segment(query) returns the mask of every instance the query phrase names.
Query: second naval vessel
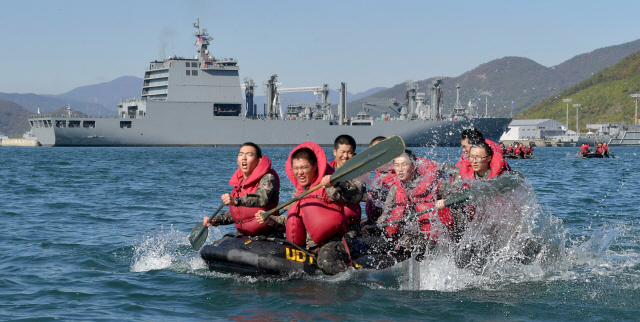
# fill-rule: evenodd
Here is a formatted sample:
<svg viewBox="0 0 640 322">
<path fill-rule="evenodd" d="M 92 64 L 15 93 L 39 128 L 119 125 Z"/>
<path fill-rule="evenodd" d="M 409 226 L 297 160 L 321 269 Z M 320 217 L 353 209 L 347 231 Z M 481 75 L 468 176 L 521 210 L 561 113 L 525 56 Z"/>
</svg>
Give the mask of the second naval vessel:
<svg viewBox="0 0 640 322">
<path fill-rule="evenodd" d="M 235 146 L 248 141 L 264 146 L 293 146 L 306 141 L 312 141 L 324 146 L 331 146 L 336 136 L 343 134 L 352 135 L 361 147 L 377 136 L 400 135 L 408 146 L 460 146 L 459 135 L 464 128 L 478 128 L 487 138 L 497 141 L 507 128 L 511 118 L 479 118 L 463 113 L 458 100 L 453 113 L 445 116 L 441 108 L 442 96 L 442 79 L 435 80 L 430 87 L 430 103 L 425 93 L 418 92 L 417 83 L 408 83 L 406 102 L 402 104 L 394 100 L 387 100 L 388 110 L 379 117 L 372 117 L 366 107 L 355 117 L 348 119 L 346 111 L 346 83 L 341 84 L 337 116 L 333 114 L 330 106 L 328 85 L 316 87 L 290 89 L 278 88 L 277 75 L 272 75 L 265 84 L 266 100 L 263 114 L 259 114 L 254 99 L 255 83 L 247 77 L 241 85 L 238 65 L 236 59 L 216 58 L 209 53 L 208 47 L 212 39 L 205 29 L 200 29 L 199 21 L 194 24 L 197 49 L 195 58 L 174 57 L 160 61 L 153 61 L 145 71 L 141 98 L 131 100 L 123 100 L 118 105 L 118 115 L 114 117 L 99 116 L 93 117 L 69 113 L 61 115 L 43 114 L 29 116 L 31 131 L 43 146 Z M 290 105 L 284 113 L 279 102 L 279 94 L 294 91 L 314 91 L 321 99 L 315 104 Z"/>
</svg>

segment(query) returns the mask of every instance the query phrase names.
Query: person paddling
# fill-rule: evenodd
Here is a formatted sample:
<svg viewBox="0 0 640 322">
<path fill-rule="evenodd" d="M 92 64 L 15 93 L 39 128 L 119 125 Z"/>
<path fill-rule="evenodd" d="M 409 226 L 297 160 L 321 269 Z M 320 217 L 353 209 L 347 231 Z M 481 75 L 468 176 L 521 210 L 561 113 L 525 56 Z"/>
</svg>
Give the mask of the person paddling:
<svg viewBox="0 0 640 322">
<path fill-rule="evenodd" d="M 346 187 L 345 191 L 359 191 L 359 193 L 343 195 L 342 197 L 346 200 L 345 202 L 344 213 L 346 217 L 347 230 L 357 232 L 362 216 L 362 210 L 360 204 L 361 198 L 367 195 L 363 192 L 366 190 L 365 184 L 355 179 L 342 183 L 342 185 Z M 336 170 L 355 155 L 356 142 L 354 138 L 348 135 L 341 135 L 335 138 L 333 152 L 335 159 L 328 164 Z"/>
<path fill-rule="evenodd" d="M 468 158 L 469 152 L 472 146 L 479 144 L 480 142 L 484 142 L 490 146 L 494 156 L 491 160 L 491 169 L 502 169 L 502 171 L 509 171 L 510 167 L 507 161 L 504 160 L 502 148 L 496 143 L 488 139 L 485 139 L 480 131 L 476 129 L 466 129 L 461 134 L 461 144 L 463 151 L 459 161 L 455 165 L 459 170 L 461 172 L 470 173 L 472 168 Z M 519 153 L 519 149 L 518 152 L 514 151 L 514 153 Z M 451 169 L 446 168 L 447 171 Z M 517 151 L 517 148 L 513 149 Z"/>
<path fill-rule="evenodd" d="M 581 147 L 580 152 L 579 152 L 581 156 L 583 156 L 591 152 L 590 149 L 589 145 L 585 143 L 586 144 L 582 144 Z"/>
<path fill-rule="evenodd" d="M 240 147 L 237 157 L 238 168 L 232 176 L 229 182 L 233 189 L 231 193 L 222 194 L 221 198 L 224 204 L 229 206 L 230 210 L 216 217 L 209 223 L 209 217 L 204 217 L 203 225 L 208 226 L 229 225 L 234 223 L 238 232 L 243 235 L 252 236 L 278 234 L 278 228 L 274 225 L 262 225 L 255 221 L 254 214 L 259 210 L 269 210 L 274 208 L 278 205 L 280 184 L 279 177 L 275 170 L 271 168 L 271 161 L 268 157 L 263 155 L 259 146 L 251 142 L 246 142 Z"/>
<path fill-rule="evenodd" d="M 394 159 L 393 164 L 394 172 L 389 174 L 385 179 L 390 187 L 384 206 L 384 212 L 377 221 L 378 225 L 389 223 L 403 218 L 411 213 L 420 211 L 434 207 L 436 202 L 441 182 L 444 178 L 436 163 L 430 160 L 415 157 L 412 151 L 406 150 L 404 154 Z M 453 219 L 448 209 L 442 209 L 436 212 L 427 213 L 417 217 L 417 226 L 407 223 L 398 223 L 386 226 L 384 232 L 387 239 L 398 246 L 414 251 L 420 249 L 421 253 L 434 247 L 443 226 L 447 230 L 453 229 Z M 363 230 L 363 234 L 367 234 L 368 230 Z"/>
<path fill-rule="evenodd" d="M 317 190 L 290 205 L 286 222 L 286 239 L 306 249 L 317 256 L 318 267 L 326 274 L 333 275 L 348 269 L 350 260 L 343 241 L 343 235 L 346 231 L 346 218 L 344 214 L 344 205 L 348 200 L 362 198 L 357 196 L 361 191 L 348 184 L 331 182 L 331 175 L 335 170 L 328 164 L 324 150 L 317 144 L 310 142 L 306 142 L 297 146 L 290 154 L 286 164 L 287 176 L 296 189 L 295 196 L 299 195 L 314 186 L 322 184 L 323 188 Z M 262 210 L 255 214 L 257 222 L 265 222 L 260 219 Z"/>
<path fill-rule="evenodd" d="M 464 167 L 459 169 L 458 172 L 449 172 L 453 180 L 444 181 L 441 187 L 441 195 L 446 196 L 436 202 L 436 206 L 440 209 L 445 208 L 444 204 L 446 197 L 463 189 L 469 186 L 475 180 L 485 181 L 498 176 L 509 170 L 505 170 L 499 163 L 493 162 L 493 159 L 496 155 L 491 147 L 485 142 L 479 142 L 469 148 L 469 154 L 470 170 Z M 475 210 L 473 206 L 465 207 L 453 207 L 450 209 L 454 218 L 454 228 L 453 239 L 457 243 L 466 229 L 467 223 L 474 218 Z"/>
<path fill-rule="evenodd" d="M 604 151 L 604 155 L 605 157 L 609 157 L 612 156 L 612 155 L 609 149 L 609 144 L 607 143 L 602 143 L 603 151 Z"/>
<path fill-rule="evenodd" d="M 460 173 L 468 174 L 473 173 L 472 165 L 469 161 L 468 157 L 471 147 L 480 143 L 485 143 L 490 146 L 493 156 L 490 165 L 495 177 L 496 171 L 509 171 L 511 169 L 507 161 L 503 157 L 503 152 L 500 146 L 496 143 L 488 139 L 485 139 L 480 131 L 476 129 L 466 129 L 461 134 L 461 144 L 463 151 L 460 159 L 455 166 Z M 455 171 L 457 170 L 445 165 L 443 169 L 447 172 Z M 519 151 L 517 147 L 513 149 Z M 514 151 L 515 154 L 519 152 Z"/>
</svg>

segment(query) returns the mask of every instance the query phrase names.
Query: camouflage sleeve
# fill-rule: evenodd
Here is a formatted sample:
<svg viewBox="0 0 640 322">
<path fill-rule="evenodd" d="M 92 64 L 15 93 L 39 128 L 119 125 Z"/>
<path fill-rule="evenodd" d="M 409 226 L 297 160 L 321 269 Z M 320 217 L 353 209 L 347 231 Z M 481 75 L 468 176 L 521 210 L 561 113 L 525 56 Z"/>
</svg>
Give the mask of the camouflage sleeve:
<svg viewBox="0 0 640 322">
<path fill-rule="evenodd" d="M 438 199 L 445 199 L 449 197 L 453 194 L 458 192 L 462 189 L 463 181 L 461 177 L 460 177 L 458 168 L 446 164 L 441 174 L 441 178 L 440 186 L 438 190 Z M 445 167 L 449 166 L 449 168 Z"/>
<path fill-rule="evenodd" d="M 285 215 L 278 215 L 276 216 L 270 216 L 268 223 L 268 225 L 273 227 L 278 230 L 282 232 L 286 232 L 286 226 L 287 216 Z"/>
<path fill-rule="evenodd" d="M 234 222 L 231 216 L 230 211 L 227 211 L 217 216 L 214 220 L 218 225 L 227 225 L 234 224 Z"/>
<path fill-rule="evenodd" d="M 267 173 L 261 179 L 257 188 L 256 192 L 252 193 L 248 193 L 241 197 L 238 206 L 251 207 L 265 207 L 279 196 L 279 192 L 277 188 L 277 181 L 274 175 Z"/>
<path fill-rule="evenodd" d="M 395 197 L 397 189 L 397 188 L 394 184 L 389 190 L 387 196 L 387 198 L 384 203 L 384 208 L 382 213 L 378 219 L 377 219 L 375 224 L 380 225 L 386 222 L 390 215 L 394 207 L 395 209 Z"/>
<path fill-rule="evenodd" d="M 357 180 L 350 180 L 345 182 L 341 182 L 332 187 L 327 188 L 326 191 L 327 195 L 331 200 L 339 202 L 343 202 L 348 205 L 352 204 L 356 204 L 362 201 L 366 196 L 366 188 L 365 184 Z"/>
</svg>

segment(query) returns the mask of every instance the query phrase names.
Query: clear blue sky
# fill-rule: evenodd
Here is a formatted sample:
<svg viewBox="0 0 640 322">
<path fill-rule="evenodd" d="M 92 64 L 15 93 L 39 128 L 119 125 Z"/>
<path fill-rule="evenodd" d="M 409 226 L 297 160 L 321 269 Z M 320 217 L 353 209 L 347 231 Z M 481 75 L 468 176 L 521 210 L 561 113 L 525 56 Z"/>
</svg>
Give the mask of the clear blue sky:
<svg viewBox="0 0 640 322">
<path fill-rule="evenodd" d="M 141 77 L 150 61 L 169 55 L 194 56 L 195 52 L 192 24 L 198 19 L 214 39 L 209 51 L 218 58 L 235 58 L 239 60 L 241 77 L 250 76 L 259 84 L 276 72 L 283 87 L 317 86 L 326 83 L 336 89 L 341 81 L 348 82 L 348 91 L 354 93 L 378 86 L 389 87 L 407 80 L 419 80 L 439 75 L 457 76 L 483 63 L 506 56 L 526 57 L 546 66 L 554 66 L 576 55 L 599 48 L 640 39 L 640 1 L 296 1 L 22 1 L 2 0 L 0 4 L 0 92 L 13 93 L 61 94 L 77 87 L 108 81 L 127 75 Z"/>
</svg>

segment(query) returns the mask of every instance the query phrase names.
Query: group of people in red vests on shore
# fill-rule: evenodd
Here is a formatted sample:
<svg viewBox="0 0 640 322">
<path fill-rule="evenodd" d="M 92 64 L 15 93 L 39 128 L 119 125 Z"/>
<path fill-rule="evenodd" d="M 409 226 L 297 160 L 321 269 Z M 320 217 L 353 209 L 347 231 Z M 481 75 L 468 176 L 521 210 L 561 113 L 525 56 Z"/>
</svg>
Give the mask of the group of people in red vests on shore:
<svg viewBox="0 0 640 322">
<path fill-rule="evenodd" d="M 378 168 L 371 183 L 355 179 L 340 183 L 330 182 L 331 175 L 355 155 L 356 142 L 349 134 L 336 137 L 333 148 L 334 160 L 329 162 L 323 149 L 315 143 L 307 142 L 300 144 L 291 151 L 285 165 L 286 175 L 295 188 L 294 197 L 317 185 L 322 187 L 290 205 L 286 215 L 273 215 L 264 220 L 262 213 L 276 207 L 280 199 L 280 177 L 273 168 L 271 161 L 255 143 L 247 142 L 240 147 L 237 157 L 238 168 L 229 181 L 232 191 L 221 196 L 222 202 L 229 206 L 229 210 L 210 221 L 208 217 L 204 217 L 204 226 L 213 226 L 234 224 L 239 234 L 250 236 L 262 236 L 283 237 L 316 256 L 318 267 L 326 274 L 338 274 L 352 265 L 352 258 L 374 254 L 387 254 L 390 265 L 414 254 L 425 254 L 444 238 L 456 243 L 464 233 L 468 222 L 473 219 L 475 210 L 471 207 L 444 207 L 447 197 L 467 187 L 475 180 L 485 181 L 511 170 L 503 155 L 503 150 L 500 145 L 487 139 L 475 128 L 461 132 L 462 155 L 456 165 L 441 165 L 431 160 L 418 157 L 409 149 L 393 160 L 392 164 Z M 414 213 L 431 209 L 413 220 L 399 221 Z M 370 147 L 382 141 L 385 137 L 376 137 L 371 141 Z M 361 202 L 365 203 L 366 218 L 362 218 Z"/>
</svg>

